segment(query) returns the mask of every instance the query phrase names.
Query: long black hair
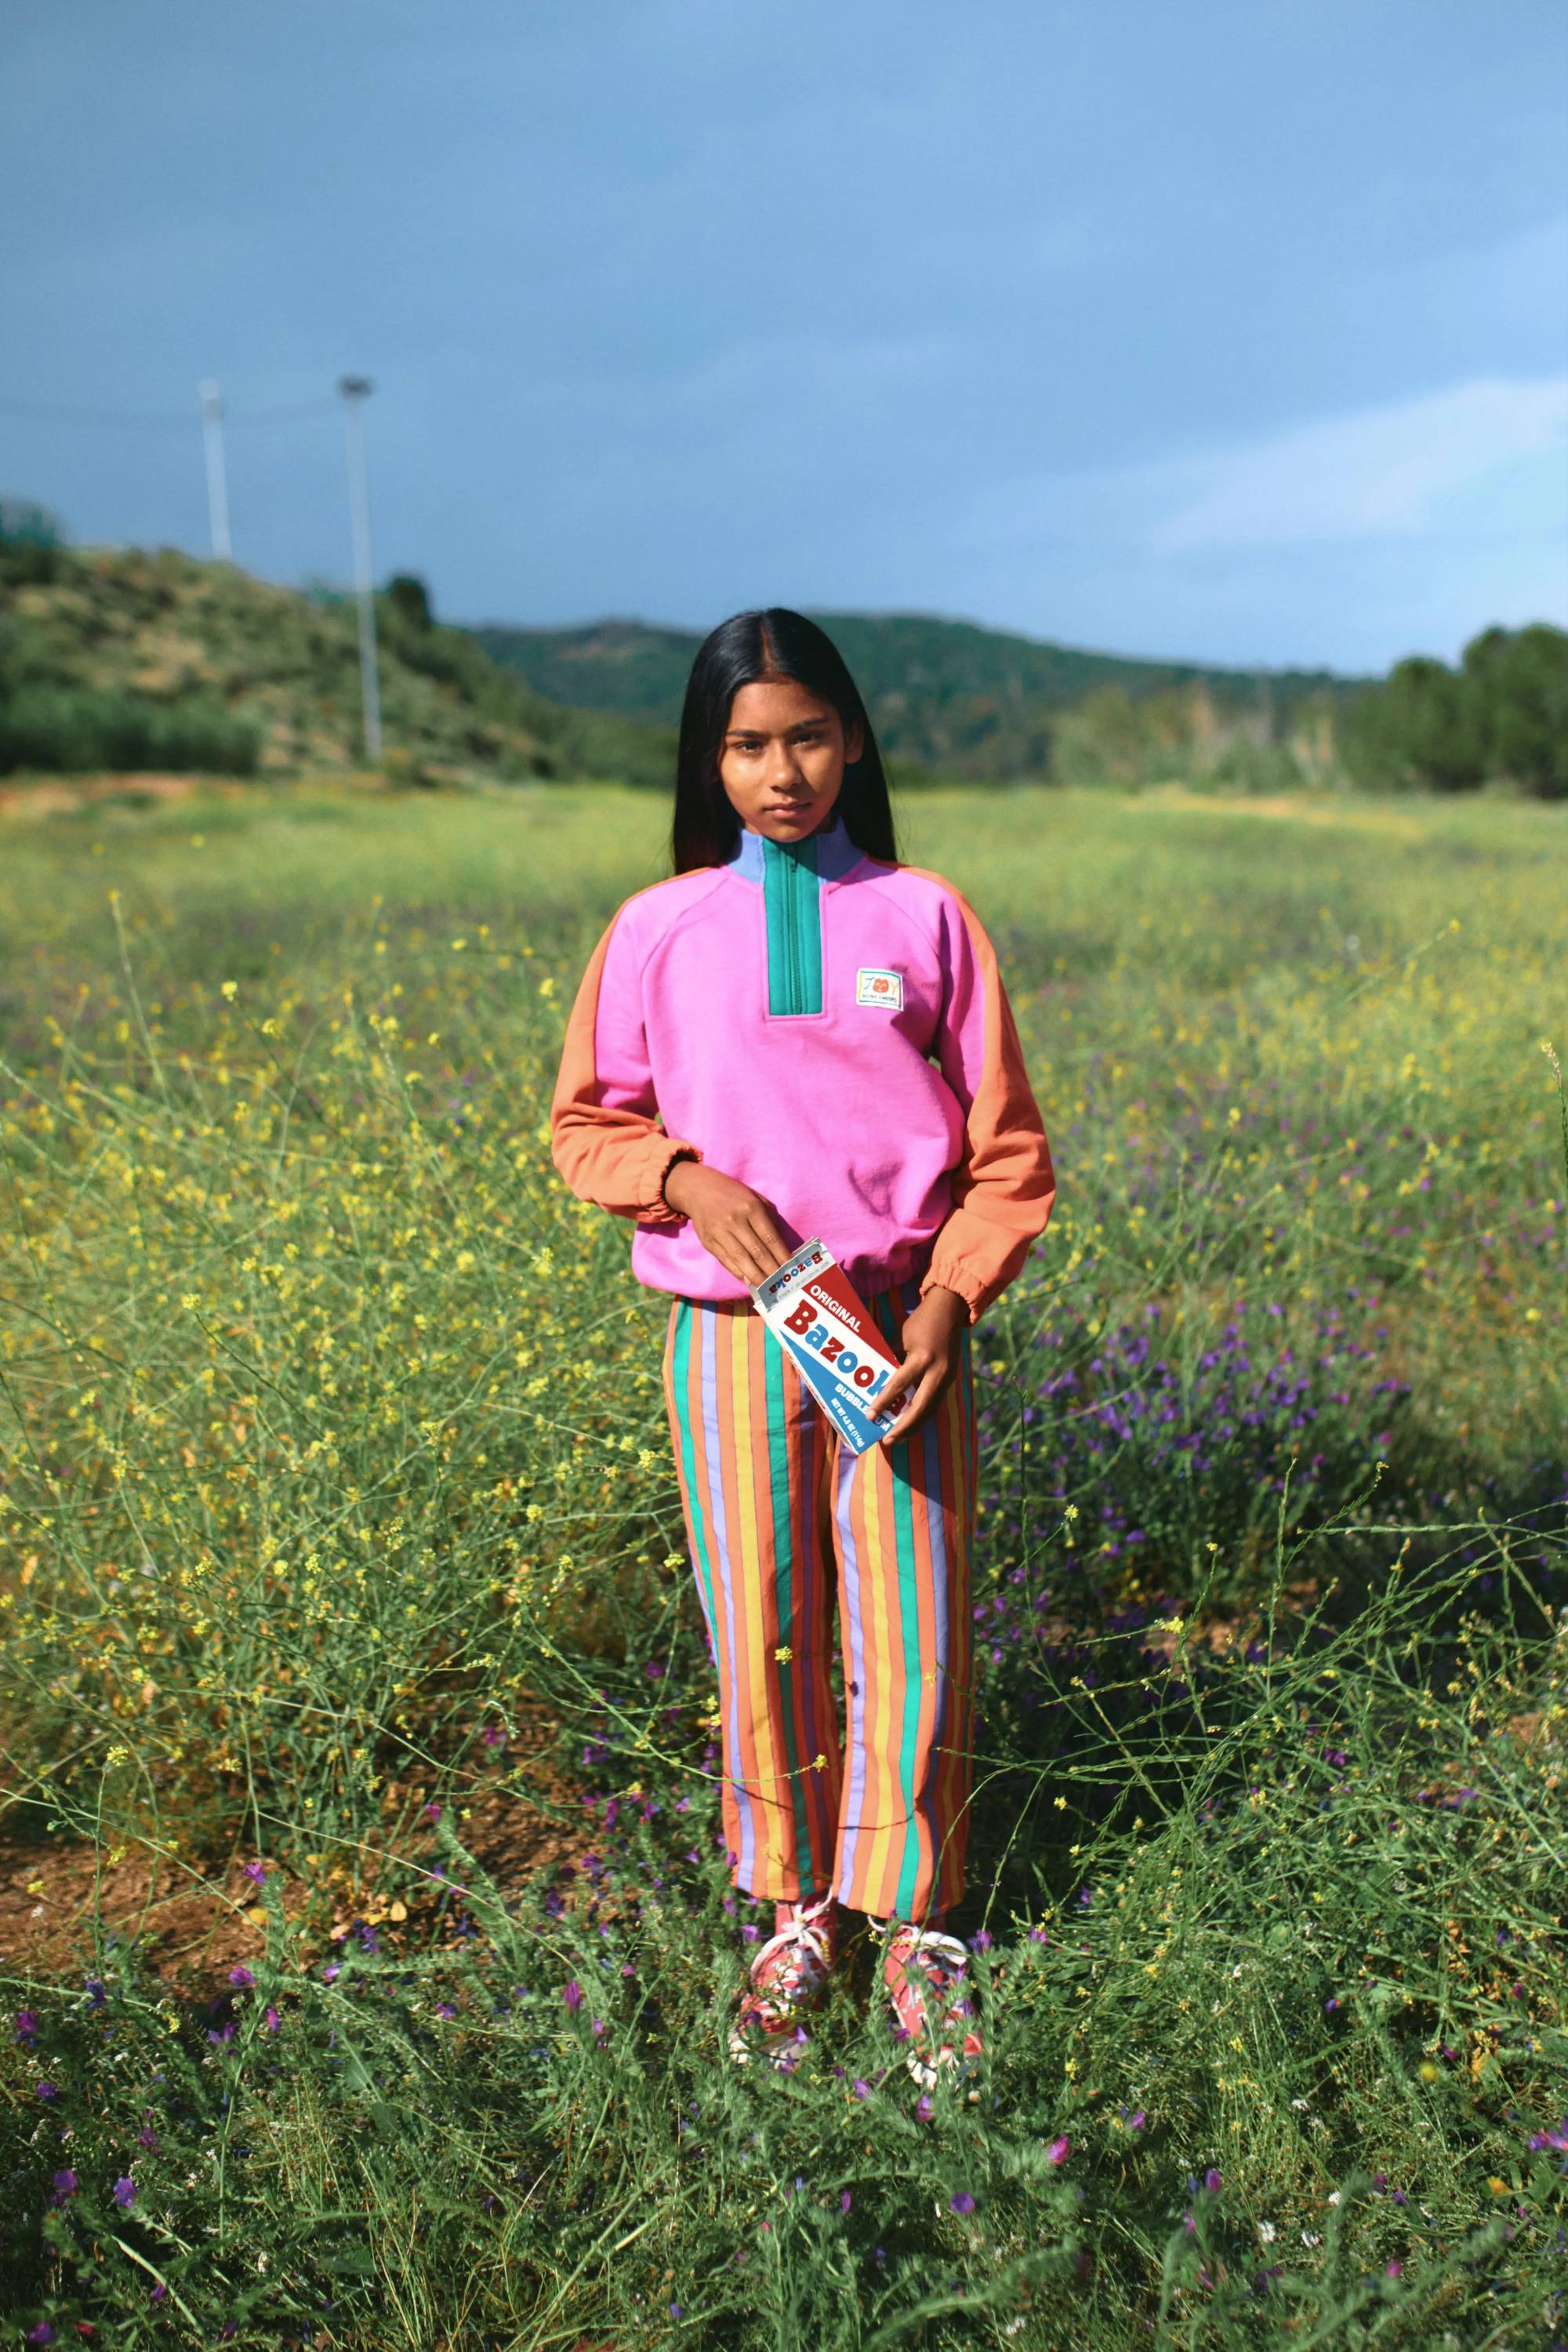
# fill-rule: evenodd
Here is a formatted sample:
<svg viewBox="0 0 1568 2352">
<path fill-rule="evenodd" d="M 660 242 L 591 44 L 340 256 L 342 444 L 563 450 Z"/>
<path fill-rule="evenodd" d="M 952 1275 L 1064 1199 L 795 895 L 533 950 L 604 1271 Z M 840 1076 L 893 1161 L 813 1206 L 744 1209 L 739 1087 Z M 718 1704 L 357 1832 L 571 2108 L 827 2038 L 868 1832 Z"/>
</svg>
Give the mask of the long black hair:
<svg viewBox="0 0 1568 2352">
<path fill-rule="evenodd" d="M 887 777 L 864 703 L 842 656 L 826 634 L 812 621 L 789 608 L 767 608 L 739 613 L 715 628 L 698 649 L 688 682 L 679 732 L 672 835 L 673 867 L 677 874 L 723 863 L 735 849 L 742 824 L 720 777 L 719 760 L 735 695 L 742 687 L 762 681 L 792 679 L 834 707 L 847 732 L 858 723 L 863 745 L 858 759 L 847 763 L 836 814 L 842 814 L 849 838 L 867 855 L 893 864 L 898 860 Z"/>
</svg>

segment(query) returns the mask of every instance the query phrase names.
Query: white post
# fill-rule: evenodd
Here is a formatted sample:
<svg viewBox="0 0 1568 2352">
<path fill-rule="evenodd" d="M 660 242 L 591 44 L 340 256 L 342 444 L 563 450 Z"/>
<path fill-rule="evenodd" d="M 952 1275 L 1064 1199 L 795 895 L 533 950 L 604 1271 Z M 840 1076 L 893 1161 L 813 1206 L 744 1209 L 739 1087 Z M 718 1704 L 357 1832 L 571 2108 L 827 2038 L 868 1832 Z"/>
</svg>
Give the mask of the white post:
<svg viewBox="0 0 1568 2352">
<path fill-rule="evenodd" d="M 212 551 L 215 561 L 227 562 L 232 560 L 223 428 L 223 408 L 217 383 L 205 379 L 198 387 L 203 419 Z"/>
<path fill-rule="evenodd" d="M 369 378 L 345 375 L 338 384 L 346 404 L 349 484 L 359 629 L 363 744 L 366 758 L 373 763 L 380 761 L 383 750 L 371 556 L 367 480 L 363 426 L 363 403 L 374 388 Z"/>
</svg>

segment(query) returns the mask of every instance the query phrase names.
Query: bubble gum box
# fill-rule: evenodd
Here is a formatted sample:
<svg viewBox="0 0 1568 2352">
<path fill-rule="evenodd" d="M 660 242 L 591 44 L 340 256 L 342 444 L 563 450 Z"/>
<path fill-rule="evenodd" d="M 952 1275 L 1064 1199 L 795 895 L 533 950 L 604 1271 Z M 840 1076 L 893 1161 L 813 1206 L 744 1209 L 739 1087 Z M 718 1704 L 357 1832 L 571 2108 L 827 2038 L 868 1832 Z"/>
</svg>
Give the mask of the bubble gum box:
<svg viewBox="0 0 1568 2352">
<path fill-rule="evenodd" d="M 897 1365 L 875 1323 L 829 1251 L 820 1240 L 807 1241 L 752 1293 L 756 1307 L 831 1420 L 844 1443 L 858 1455 L 879 1442 L 898 1414 L 878 1419 L 866 1410 L 882 1392 Z"/>
</svg>

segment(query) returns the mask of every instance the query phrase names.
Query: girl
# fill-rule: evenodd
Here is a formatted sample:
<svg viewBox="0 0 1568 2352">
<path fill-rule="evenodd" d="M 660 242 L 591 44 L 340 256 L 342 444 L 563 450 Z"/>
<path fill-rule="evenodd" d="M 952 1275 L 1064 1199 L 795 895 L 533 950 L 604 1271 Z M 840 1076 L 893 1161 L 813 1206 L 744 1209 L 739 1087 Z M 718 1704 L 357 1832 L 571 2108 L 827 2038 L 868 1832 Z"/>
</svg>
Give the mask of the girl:
<svg viewBox="0 0 1568 2352">
<path fill-rule="evenodd" d="M 801 614 L 777 608 L 736 614 L 700 646 L 688 684 L 678 752 L 671 878 L 626 902 L 592 955 L 571 1015 L 552 1109 L 553 1160 L 573 1192 L 635 1222 L 633 1274 L 672 1296 L 664 1383 L 689 1543 L 719 1682 L 725 1824 L 735 1885 L 776 1905 L 775 1932 L 755 1957 L 730 2044 L 742 2061 L 758 2048 L 787 2066 L 804 2012 L 819 2003 L 837 1958 L 837 1906 L 882 1922 L 885 1986 L 916 2079 L 972 2070 L 982 2051 L 963 1985 L 963 1948 L 937 1924 L 962 1895 L 970 1782 L 969 1567 L 976 1474 L 969 1328 L 1019 1270 L 1055 1199 L 1051 1158 L 990 941 L 963 898 L 940 877 L 898 862 L 885 772 L 861 698 L 831 640 Z M 825 1240 L 902 1360 L 876 1409 L 902 1408 L 866 1455 L 849 1453 L 755 1311 L 748 1293 L 809 1236 Z M 829 1675 L 836 1582 L 847 1722 L 842 1744 Z"/>
</svg>

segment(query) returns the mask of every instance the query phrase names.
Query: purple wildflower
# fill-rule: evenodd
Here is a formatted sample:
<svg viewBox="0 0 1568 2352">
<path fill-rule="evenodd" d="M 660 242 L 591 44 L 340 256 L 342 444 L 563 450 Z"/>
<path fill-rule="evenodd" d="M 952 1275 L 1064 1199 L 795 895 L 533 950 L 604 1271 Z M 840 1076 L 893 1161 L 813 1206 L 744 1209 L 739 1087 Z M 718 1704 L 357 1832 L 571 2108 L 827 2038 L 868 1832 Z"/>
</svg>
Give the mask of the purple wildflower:
<svg viewBox="0 0 1568 2352">
<path fill-rule="evenodd" d="M 58 2101 L 60 2095 L 58 2088 L 51 2080 L 42 2080 L 36 2085 L 36 2096 L 46 2103 L 52 2103 Z"/>
<path fill-rule="evenodd" d="M 1046 2161 L 1053 2167 L 1058 2167 L 1066 2161 L 1071 2150 L 1072 2143 L 1069 2135 L 1062 2134 L 1054 2138 L 1045 2148 Z"/>
<path fill-rule="evenodd" d="M 259 1888 L 264 1887 L 267 1882 L 267 1874 L 263 1864 L 258 1860 L 254 1860 L 244 1865 L 243 1874 L 251 1884 Z"/>
<path fill-rule="evenodd" d="M 53 2176 L 54 2201 L 63 2203 L 68 2198 L 76 2193 L 79 2186 L 78 2177 L 75 2170 L 68 2168 L 55 2172 Z"/>
<path fill-rule="evenodd" d="M 121 2177 L 114 2184 L 112 2194 L 115 2204 L 121 2210 L 128 2210 L 134 2202 L 137 2191 L 134 2179 L 129 2175 Z"/>
<path fill-rule="evenodd" d="M 563 1999 L 569 2011 L 574 2013 L 580 2009 L 583 1998 L 582 1989 L 576 1979 L 568 1980 L 563 1990 Z"/>
<path fill-rule="evenodd" d="M 853 2202 L 852 2193 L 848 2189 L 845 2189 L 840 2193 L 839 2204 L 841 2212 L 847 2214 L 851 2210 Z"/>
<path fill-rule="evenodd" d="M 1211 2167 L 1205 2171 L 1204 2187 L 1211 2193 L 1217 2193 L 1223 2186 L 1223 2176 L 1219 2170 Z"/>
<path fill-rule="evenodd" d="M 25 2042 L 36 2036 L 38 2030 L 38 2019 L 36 2012 L 26 2008 L 17 2012 L 15 2022 L 16 2038 Z"/>
<path fill-rule="evenodd" d="M 228 1983 L 238 1990 L 249 1990 L 255 1987 L 257 1980 L 253 1972 L 244 1966 L 237 1966 L 228 1972 Z"/>
<path fill-rule="evenodd" d="M 950 2210 L 958 2215 L 966 2215 L 975 2210 L 975 2200 L 972 2194 L 965 2190 L 960 2190 L 950 2199 Z"/>
</svg>

